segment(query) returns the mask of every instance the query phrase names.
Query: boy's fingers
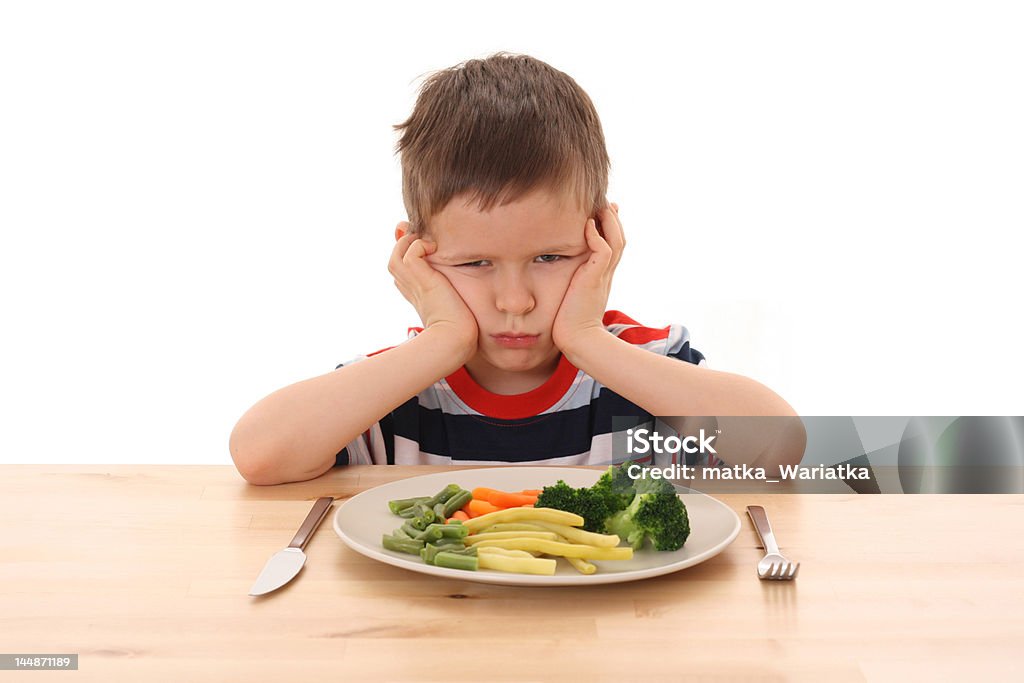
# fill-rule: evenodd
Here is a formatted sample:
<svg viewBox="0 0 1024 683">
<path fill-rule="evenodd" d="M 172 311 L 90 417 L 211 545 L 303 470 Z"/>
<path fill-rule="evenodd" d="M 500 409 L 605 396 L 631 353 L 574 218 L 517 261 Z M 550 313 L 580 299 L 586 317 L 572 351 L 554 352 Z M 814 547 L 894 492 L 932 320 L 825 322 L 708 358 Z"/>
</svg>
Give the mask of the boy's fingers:
<svg viewBox="0 0 1024 683">
<path fill-rule="evenodd" d="M 412 260 L 421 259 L 421 258 L 426 255 L 428 247 L 426 243 L 421 239 L 416 239 L 410 244 L 408 249 L 405 253 L 403 260 L 410 264 Z"/>
<path fill-rule="evenodd" d="M 422 256 L 415 256 L 414 252 L 411 257 L 412 248 L 415 243 L 415 237 L 403 237 L 396 245 L 388 264 L 388 272 L 397 278 L 402 277 L 407 277 L 410 272 L 416 273 L 418 269 L 414 261 L 422 261 Z"/>
<path fill-rule="evenodd" d="M 397 239 L 392 254 L 399 254 L 399 256 L 403 256 L 409 245 L 415 238 L 415 236 L 408 233 Z"/>
<path fill-rule="evenodd" d="M 604 230 L 604 238 L 611 249 L 614 256 L 613 261 L 616 266 L 620 259 L 626 243 L 621 223 L 618 218 L 617 205 L 611 203 L 610 207 L 603 211 L 603 219 L 602 223 Z"/>
<path fill-rule="evenodd" d="M 396 272 L 396 268 L 399 268 L 408 249 L 409 242 L 407 239 L 408 236 L 404 236 L 397 241 L 388 262 L 388 269 L 390 273 L 394 275 Z"/>
<path fill-rule="evenodd" d="M 410 245 L 403 258 L 402 261 L 412 272 L 422 277 L 431 277 L 431 273 L 435 272 L 433 267 L 427 262 L 425 257 L 436 250 L 436 244 L 419 239 L 417 239 Z"/>
<path fill-rule="evenodd" d="M 603 265 L 608 263 L 613 255 L 613 252 L 610 246 L 601 236 L 596 226 L 596 221 L 589 218 L 587 228 L 587 242 L 592 251 L 592 255 L 589 261 L 595 265 Z"/>
</svg>

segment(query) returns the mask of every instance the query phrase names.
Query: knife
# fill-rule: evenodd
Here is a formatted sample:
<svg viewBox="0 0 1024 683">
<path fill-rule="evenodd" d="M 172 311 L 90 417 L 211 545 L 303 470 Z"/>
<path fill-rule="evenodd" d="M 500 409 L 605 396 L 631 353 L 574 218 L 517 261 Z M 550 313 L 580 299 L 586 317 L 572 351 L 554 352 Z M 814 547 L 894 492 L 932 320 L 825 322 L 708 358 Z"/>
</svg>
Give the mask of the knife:
<svg viewBox="0 0 1024 683">
<path fill-rule="evenodd" d="M 334 497 L 321 497 L 315 503 L 288 547 L 274 554 L 267 562 L 249 593 L 250 596 L 259 596 L 273 591 L 287 584 L 299 573 L 306 559 L 303 549 L 325 516 L 334 500 Z"/>
</svg>

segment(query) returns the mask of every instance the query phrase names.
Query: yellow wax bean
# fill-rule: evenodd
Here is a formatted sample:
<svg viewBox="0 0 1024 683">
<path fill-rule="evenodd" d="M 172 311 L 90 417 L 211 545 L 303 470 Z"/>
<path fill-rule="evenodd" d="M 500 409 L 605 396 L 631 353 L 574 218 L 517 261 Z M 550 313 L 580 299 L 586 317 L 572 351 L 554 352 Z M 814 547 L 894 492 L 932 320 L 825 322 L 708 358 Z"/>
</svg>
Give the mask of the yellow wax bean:
<svg viewBox="0 0 1024 683">
<path fill-rule="evenodd" d="M 549 531 L 504 531 L 498 532 L 484 533 L 466 536 L 462 540 L 467 545 L 472 545 L 484 540 L 526 538 L 537 538 L 551 540 L 557 540 L 558 536 L 556 533 Z"/>
<path fill-rule="evenodd" d="M 526 551 L 518 550 L 512 550 L 496 547 L 485 547 L 476 549 L 478 558 L 482 554 L 494 554 L 511 557 L 519 557 L 532 558 L 536 556 Z"/>
<path fill-rule="evenodd" d="M 498 523 L 485 528 L 476 533 L 488 533 L 506 531 L 548 531 L 551 529 L 546 529 L 537 523 Z"/>
<path fill-rule="evenodd" d="M 633 551 L 631 547 L 618 547 L 612 548 L 566 543 L 542 539 L 526 538 L 518 539 L 504 539 L 482 540 L 476 543 L 474 547 L 498 547 L 530 551 L 539 551 L 545 554 L 567 557 L 574 557 L 592 560 L 625 560 L 633 558 Z"/>
<path fill-rule="evenodd" d="M 489 513 L 464 521 L 463 525 L 467 527 L 471 535 L 482 529 L 497 523 L 514 522 L 531 522 L 540 521 L 563 524 L 570 526 L 582 526 L 585 520 L 581 516 L 564 511 L 550 508 L 532 508 L 521 507 L 507 509 Z"/>
<path fill-rule="evenodd" d="M 563 536 L 570 542 L 601 547 L 615 547 L 619 545 L 621 539 L 617 535 L 611 534 L 598 534 L 562 524 L 557 524 L 545 522 L 536 522 L 535 525 L 544 529 L 552 531 Z"/>
<path fill-rule="evenodd" d="M 556 561 L 552 559 L 546 559 L 502 556 L 504 555 L 486 553 L 478 556 L 478 565 L 480 569 L 489 569 L 508 572 L 551 576 L 556 572 Z"/>
<path fill-rule="evenodd" d="M 595 573 L 597 569 L 597 566 L 583 559 L 574 557 L 566 557 L 565 559 L 579 572 L 585 575 L 590 575 Z"/>
</svg>

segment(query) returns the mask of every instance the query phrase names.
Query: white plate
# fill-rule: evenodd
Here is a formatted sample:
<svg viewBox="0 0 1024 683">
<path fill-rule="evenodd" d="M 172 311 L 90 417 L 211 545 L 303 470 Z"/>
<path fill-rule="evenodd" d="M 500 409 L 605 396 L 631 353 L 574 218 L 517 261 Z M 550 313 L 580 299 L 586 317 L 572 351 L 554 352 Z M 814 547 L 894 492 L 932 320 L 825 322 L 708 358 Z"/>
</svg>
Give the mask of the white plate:
<svg viewBox="0 0 1024 683">
<path fill-rule="evenodd" d="M 596 561 L 599 570 L 591 575 L 582 575 L 561 559 L 555 576 L 539 576 L 484 570 L 473 571 L 450 569 L 428 565 L 416 556 L 385 550 L 381 544 L 382 535 L 392 533 L 404 520 L 390 512 L 387 504 L 389 500 L 433 495 L 452 482 L 468 490 L 481 486 L 511 491 L 542 488 L 562 478 L 573 487 L 591 486 L 603 472 L 596 470 L 550 467 L 498 467 L 486 469 L 459 470 L 415 477 L 382 485 L 356 495 L 338 508 L 333 521 L 334 531 L 353 550 L 378 561 L 420 573 L 457 579 L 499 584 L 537 586 L 566 585 L 585 585 L 633 581 L 670 573 L 698 564 L 720 553 L 737 537 L 740 527 L 740 519 L 729 507 L 712 497 L 696 492 L 680 494 L 687 508 L 692 533 L 681 550 L 671 552 L 654 550 L 649 547 L 635 553 L 630 561 Z"/>
</svg>

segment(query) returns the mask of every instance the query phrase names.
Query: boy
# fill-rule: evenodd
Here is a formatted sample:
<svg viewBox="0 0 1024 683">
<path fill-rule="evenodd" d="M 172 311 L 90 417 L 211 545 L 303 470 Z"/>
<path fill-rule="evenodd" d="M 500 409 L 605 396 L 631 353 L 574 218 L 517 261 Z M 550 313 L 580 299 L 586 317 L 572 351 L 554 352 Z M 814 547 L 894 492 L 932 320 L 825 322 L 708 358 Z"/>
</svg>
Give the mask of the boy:
<svg viewBox="0 0 1024 683">
<path fill-rule="evenodd" d="M 733 431 L 722 437 L 732 443 L 733 462 L 771 467 L 800 461 L 805 441 L 802 426 L 787 402 L 754 380 L 701 367 L 703 355 L 690 347 L 686 328 L 676 325 L 658 329 L 644 327 L 618 311 L 605 311 L 613 274 L 626 246 L 617 206 L 605 200 L 609 163 L 600 122 L 589 98 L 570 77 L 531 57 L 500 53 L 434 74 L 423 86 L 409 120 L 399 126 L 404 198 L 410 221 L 398 223 L 389 269 L 401 294 L 414 306 L 423 324 L 403 343 L 338 366 L 334 372 L 288 386 L 261 400 L 242 417 L 231 434 L 230 450 L 238 471 L 252 484 L 272 484 L 316 478 L 336 465 L 486 463 L 610 464 L 613 417 L 634 417 L 633 426 L 656 416 L 781 415 L 793 418 L 767 449 L 763 437 Z"/>
</svg>

